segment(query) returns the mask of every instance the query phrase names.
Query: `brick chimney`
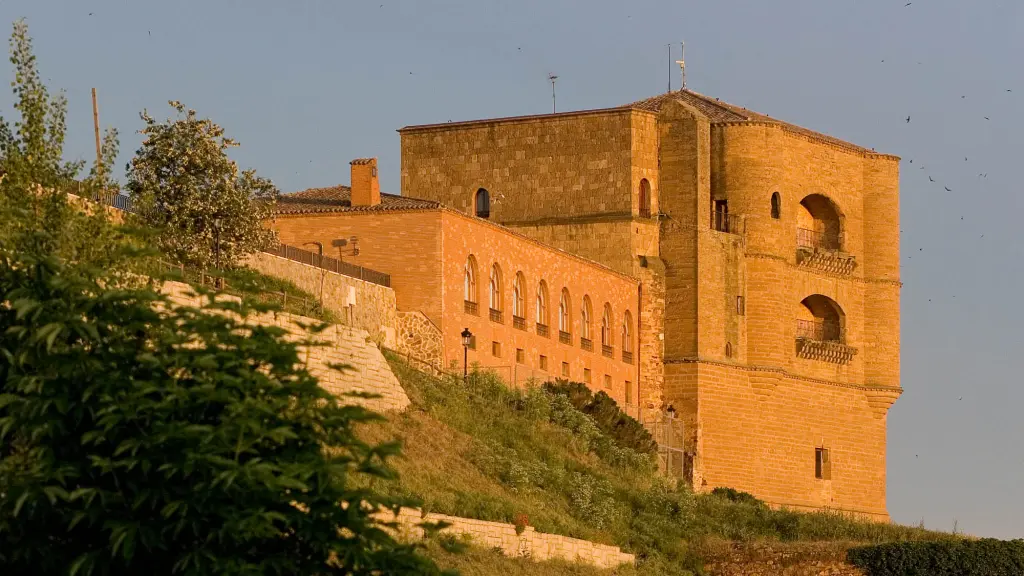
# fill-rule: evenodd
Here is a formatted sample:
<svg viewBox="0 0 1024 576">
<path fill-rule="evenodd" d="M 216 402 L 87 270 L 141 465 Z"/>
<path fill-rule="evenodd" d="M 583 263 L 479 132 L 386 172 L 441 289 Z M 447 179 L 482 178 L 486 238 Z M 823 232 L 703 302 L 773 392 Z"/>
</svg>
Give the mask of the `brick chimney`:
<svg viewBox="0 0 1024 576">
<path fill-rule="evenodd" d="M 351 160 L 351 206 L 374 206 L 381 203 L 376 158 L 363 158 Z"/>
</svg>

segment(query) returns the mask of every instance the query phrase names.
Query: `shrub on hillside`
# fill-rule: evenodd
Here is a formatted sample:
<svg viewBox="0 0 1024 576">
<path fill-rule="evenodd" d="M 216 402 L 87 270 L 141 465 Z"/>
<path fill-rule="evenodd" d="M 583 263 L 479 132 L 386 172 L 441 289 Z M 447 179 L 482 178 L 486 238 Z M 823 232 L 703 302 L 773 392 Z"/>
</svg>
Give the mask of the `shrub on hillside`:
<svg viewBox="0 0 1024 576">
<path fill-rule="evenodd" d="M 976 540 L 955 540 L 939 542 L 897 542 L 849 549 L 848 558 L 850 563 L 865 570 L 868 576 L 1013 576 L 1024 574 L 1024 540 L 1003 541 L 992 539 Z"/>
<path fill-rule="evenodd" d="M 68 273 L 68 264 L 47 253 L 0 250 L 0 351 L 5 360 L 0 363 L 0 573 L 41 575 L 140 574 L 437 574 L 437 568 L 408 545 L 397 543 L 369 513 L 398 503 L 353 486 L 357 478 L 394 478 L 384 461 L 398 449 L 393 445 L 368 445 L 355 437 L 355 425 L 379 418 L 360 407 L 341 404 L 303 367 L 297 345 L 278 327 L 247 326 L 235 317 L 249 312 L 236 303 L 219 303 L 200 308 L 170 308 L 167 299 L 149 290 L 114 290 L 91 268 Z"/>
<path fill-rule="evenodd" d="M 718 487 L 712 490 L 711 495 L 723 498 L 731 502 L 736 503 L 758 506 L 765 506 L 764 502 L 758 499 L 749 493 L 740 491 L 727 487 Z"/>
<path fill-rule="evenodd" d="M 651 435 L 640 422 L 621 411 L 616 402 L 603 391 L 593 394 L 586 384 L 559 379 L 553 382 L 544 383 L 544 389 L 552 393 L 564 396 L 579 410 L 593 418 L 598 428 L 615 441 L 618 445 L 646 454 L 657 454 L 657 444 Z"/>
</svg>

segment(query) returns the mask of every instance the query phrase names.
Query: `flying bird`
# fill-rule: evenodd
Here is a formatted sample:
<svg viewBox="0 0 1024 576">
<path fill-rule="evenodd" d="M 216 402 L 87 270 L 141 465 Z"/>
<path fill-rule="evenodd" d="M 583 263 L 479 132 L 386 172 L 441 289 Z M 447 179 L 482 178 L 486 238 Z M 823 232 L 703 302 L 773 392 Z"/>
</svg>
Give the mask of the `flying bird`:
<svg viewBox="0 0 1024 576">
<path fill-rule="evenodd" d="M 905 7 L 909 7 L 912 3 L 913 2 L 909 2 L 905 4 Z"/>
<path fill-rule="evenodd" d="M 911 116 L 908 115 L 907 119 L 906 117 L 906 122 L 909 123 L 910 123 L 911 119 Z"/>
<path fill-rule="evenodd" d="M 947 192 L 951 192 L 952 190 L 948 187 L 944 187 Z"/>
<path fill-rule="evenodd" d="M 935 182 L 933 178 L 930 176 L 928 177 L 930 182 Z"/>
</svg>

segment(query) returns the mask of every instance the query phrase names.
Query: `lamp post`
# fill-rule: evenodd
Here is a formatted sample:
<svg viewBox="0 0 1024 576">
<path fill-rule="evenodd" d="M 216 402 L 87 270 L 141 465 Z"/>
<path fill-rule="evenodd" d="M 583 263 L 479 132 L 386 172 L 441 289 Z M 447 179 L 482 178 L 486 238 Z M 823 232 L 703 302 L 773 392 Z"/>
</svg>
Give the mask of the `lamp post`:
<svg viewBox="0 0 1024 576">
<path fill-rule="evenodd" d="M 472 341 L 473 335 L 467 327 L 461 333 L 463 348 L 464 346 L 464 382 L 468 380 L 468 349 Z"/>
</svg>

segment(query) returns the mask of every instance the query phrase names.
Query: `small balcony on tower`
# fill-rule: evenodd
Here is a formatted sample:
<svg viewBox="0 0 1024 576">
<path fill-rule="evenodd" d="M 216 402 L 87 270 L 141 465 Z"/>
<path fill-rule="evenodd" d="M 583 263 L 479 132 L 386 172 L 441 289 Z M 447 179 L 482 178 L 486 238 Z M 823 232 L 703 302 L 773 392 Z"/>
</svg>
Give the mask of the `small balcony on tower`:
<svg viewBox="0 0 1024 576">
<path fill-rule="evenodd" d="M 856 267 L 856 258 L 843 250 L 844 240 L 842 229 L 842 217 L 834 203 L 824 195 L 812 194 L 801 200 L 797 221 L 798 225 L 796 232 L 796 260 L 798 265 L 823 272 L 843 276 L 851 274 Z"/>
<path fill-rule="evenodd" d="M 796 320 L 795 335 L 796 355 L 800 358 L 845 365 L 852 361 L 857 352 L 856 348 L 847 344 L 845 326 L 845 316 L 838 304 L 826 296 L 818 294 L 805 298 L 801 303 L 799 314 Z"/>
</svg>

